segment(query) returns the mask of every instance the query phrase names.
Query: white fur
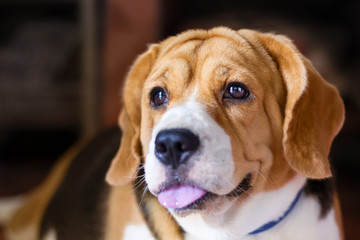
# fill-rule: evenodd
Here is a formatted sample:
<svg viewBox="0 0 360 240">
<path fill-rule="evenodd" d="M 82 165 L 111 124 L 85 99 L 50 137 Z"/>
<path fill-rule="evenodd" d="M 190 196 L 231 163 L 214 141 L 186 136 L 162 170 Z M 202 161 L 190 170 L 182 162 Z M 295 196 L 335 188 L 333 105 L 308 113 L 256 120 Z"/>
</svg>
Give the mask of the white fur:
<svg viewBox="0 0 360 240">
<path fill-rule="evenodd" d="M 56 229 L 51 228 L 44 234 L 44 238 L 43 236 L 42 240 L 57 240 L 58 238 L 57 239 L 57 234 L 55 230 Z"/>
<path fill-rule="evenodd" d="M 140 225 L 128 225 L 125 229 L 124 234 L 122 240 L 135 240 L 139 239 L 146 240 L 155 240 L 148 228 L 146 224 L 142 224 Z"/>
<path fill-rule="evenodd" d="M 340 235 L 337 223 L 336 222 L 335 213 L 334 209 L 330 209 L 332 210 L 329 212 L 325 218 L 318 222 L 317 231 L 317 235 L 318 235 L 316 239 L 323 240 L 336 240 L 340 239 Z"/>
<path fill-rule="evenodd" d="M 19 208 L 23 206 L 26 201 L 26 196 L 24 195 L 20 195 L 14 197 L 2 198 L 0 201 L 0 223 L 6 226 L 6 223 L 12 218 L 14 214 Z M 16 240 L 35 240 L 35 236 L 36 230 L 35 225 L 30 223 L 24 228 L 19 231 L 13 232 L 9 229 L 5 227 L 5 239 Z"/>
<path fill-rule="evenodd" d="M 186 128 L 190 130 L 201 139 L 200 148 L 199 150 L 200 154 L 196 154 L 191 158 L 192 164 L 189 165 L 187 180 L 192 181 L 203 188 L 214 193 L 221 195 L 229 193 L 236 185 L 234 175 L 234 164 L 231 147 L 230 138 L 225 132 L 207 112 L 200 103 L 191 100 L 182 105 L 171 108 L 163 115 L 160 121 L 155 127 L 152 134 L 152 138 L 149 145 L 149 152 L 147 155 L 145 163 L 145 177 L 150 191 L 154 193 L 159 190 L 160 185 L 166 181 L 165 167 L 159 162 L 154 153 L 156 136 L 161 130 L 173 128 Z"/>
<path fill-rule="evenodd" d="M 23 195 L 18 195 L 20 196 L 4 198 L 0 199 L 0 223 L 4 224 L 5 223 L 11 218 L 15 211 L 19 209 L 25 202 L 26 201 L 26 197 Z"/>
</svg>

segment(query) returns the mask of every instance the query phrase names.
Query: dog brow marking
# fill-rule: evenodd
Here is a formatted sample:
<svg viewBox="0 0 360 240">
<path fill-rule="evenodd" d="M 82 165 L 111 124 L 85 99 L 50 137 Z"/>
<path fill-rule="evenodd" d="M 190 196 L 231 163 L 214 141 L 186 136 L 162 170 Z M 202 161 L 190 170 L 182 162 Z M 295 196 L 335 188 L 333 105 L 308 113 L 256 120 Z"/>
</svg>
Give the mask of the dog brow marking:
<svg viewBox="0 0 360 240">
<path fill-rule="evenodd" d="M 198 83 L 194 88 L 194 89 L 190 96 L 188 100 L 188 102 L 195 102 L 197 98 L 199 90 L 199 88 Z"/>
</svg>

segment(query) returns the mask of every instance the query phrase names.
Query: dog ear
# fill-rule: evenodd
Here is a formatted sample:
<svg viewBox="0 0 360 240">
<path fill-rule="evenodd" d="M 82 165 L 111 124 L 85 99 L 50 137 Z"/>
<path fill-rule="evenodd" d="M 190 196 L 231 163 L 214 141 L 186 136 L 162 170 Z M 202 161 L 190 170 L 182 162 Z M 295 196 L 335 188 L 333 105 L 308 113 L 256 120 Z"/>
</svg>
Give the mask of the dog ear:
<svg viewBox="0 0 360 240">
<path fill-rule="evenodd" d="M 262 34 L 259 38 L 262 45 L 276 63 L 281 74 L 287 91 L 284 115 L 283 132 L 283 145 L 285 157 L 292 168 L 296 171 L 310 178 L 324 178 L 332 176 L 328 156 L 333 139 L 338 133 L 343 125 L 344 117 L 344 106 L 340 96 L 335 87 L 325 81 L 321 76 L 314 68 L 309 60 L 302 56 L 287 37 L 269 34 Z"/>
<path fill-rule="evenodd" d="M 124 105 L 119 118 L 119 124 L 122 131 L 122 137 L 119 149 L 112 161 L 106 176 L 106 181 L 110 184 L 115 186 L 124 185 L 134 181 L 138 167 L 139 167 L 141 155 L 140 131 L 141 113 L 141 102 L 142 88 L 145 81 L 149 75 L 156 58 L 158 50 L 158 45 L 152 45 L 148 50 L 148 51 L 139 56 L 131 68 L 126 80 L 123 92 L 123 101 Z"/>
</svg>

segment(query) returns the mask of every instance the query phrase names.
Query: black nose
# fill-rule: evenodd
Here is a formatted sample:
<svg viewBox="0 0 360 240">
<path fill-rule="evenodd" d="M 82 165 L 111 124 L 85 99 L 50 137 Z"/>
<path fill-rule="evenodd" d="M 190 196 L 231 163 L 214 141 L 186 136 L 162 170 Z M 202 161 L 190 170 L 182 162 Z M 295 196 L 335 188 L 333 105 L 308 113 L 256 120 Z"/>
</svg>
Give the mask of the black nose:
<svg viewBox="0 0 360 240">
<path fill-rule="evenodd" d="M 196 151 L 199 146 L 200 141 L 198 137 L 188 129 L 180 128 L 176 128 L 174 129 L 168 129 L 160 131 L 157 136 L 155 142 L 155 155 L 162 163 L 175 169 L 181 164 L 186 162 L 192 154 Z"/>
</svg>

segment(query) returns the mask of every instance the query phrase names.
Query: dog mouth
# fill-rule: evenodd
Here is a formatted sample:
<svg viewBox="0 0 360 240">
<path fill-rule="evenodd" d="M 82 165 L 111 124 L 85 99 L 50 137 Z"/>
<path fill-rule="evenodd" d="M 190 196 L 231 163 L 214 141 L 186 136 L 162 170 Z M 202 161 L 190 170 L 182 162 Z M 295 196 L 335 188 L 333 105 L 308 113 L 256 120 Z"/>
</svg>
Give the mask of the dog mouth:
<svg viewBox="0 0 360 240">
<path fill-rule="evenodd" d="M 177 183 L 166 186 L 158 195 L 158 200 L 162 206 L 166 208 L 171 209 L 175 211 L 175 213 L 181 213 L 196 210 L 200 210 L 204 208 L 206 203 L 223 197 L 230 198 L 234 198 L 238 197 L 252 188 L 250 184 L 251 178 L 251 172 L 244 177 L 244 179 L 229 193 L 224 195 L 220 195 L 207 191 L 204 189 L 194 186 L 190 184 L 185 184 Z"/>
</svg>

